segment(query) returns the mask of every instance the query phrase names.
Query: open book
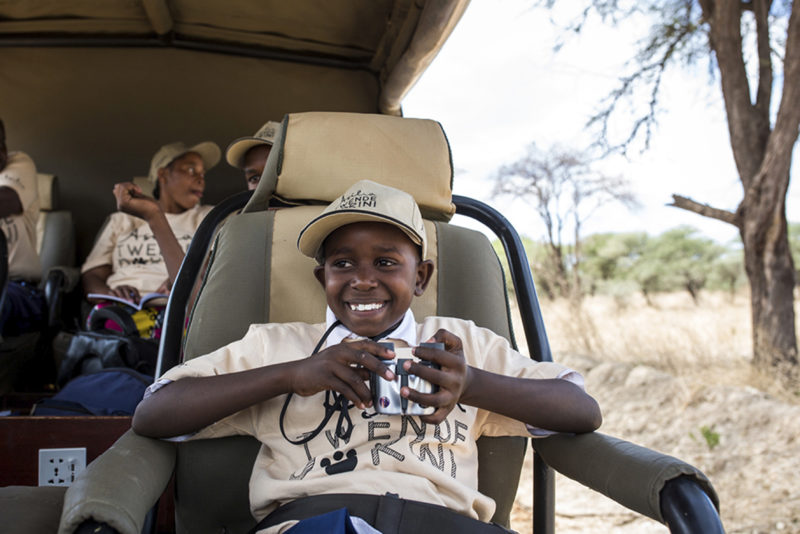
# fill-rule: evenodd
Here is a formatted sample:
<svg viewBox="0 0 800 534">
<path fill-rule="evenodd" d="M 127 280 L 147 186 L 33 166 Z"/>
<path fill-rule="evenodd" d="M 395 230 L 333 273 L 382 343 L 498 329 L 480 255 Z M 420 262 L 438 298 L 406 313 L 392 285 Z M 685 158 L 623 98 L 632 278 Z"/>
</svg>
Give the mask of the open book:
<svg viewBox="0 0 800 534">
<path fill-rule="evenodd" d="M 130 300 L 108 294 L 94 293 L 87 294 L 88 299 L 104 300 L 117 302 L 128 306 L 134 309 L 139 310 L 149 307 L 166 306 L 169 295 L 161 293 L 148 293 L 141 296 L 138 305 Z"/>
</svg>

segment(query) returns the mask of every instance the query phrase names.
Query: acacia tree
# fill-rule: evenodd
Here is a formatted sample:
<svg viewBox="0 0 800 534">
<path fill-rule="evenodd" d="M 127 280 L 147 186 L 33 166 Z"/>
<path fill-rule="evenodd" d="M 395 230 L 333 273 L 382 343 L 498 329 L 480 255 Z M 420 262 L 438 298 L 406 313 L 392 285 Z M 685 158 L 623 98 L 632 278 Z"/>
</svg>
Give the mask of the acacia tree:
<svg viewBox="0 0 800 534">
<path fill-rule="evenodd" d="M 608 176 L 596 170 L 590 157 L 585 153 L 556 146 L 548 150 L 542 150 L 533 142 L 524 156 L 511 164 L 503 165 L 496 174 L 492 197 L 511 196 L 519 197 L 530 203 L 544 225 L 550 275 L 548 282 L 552 292 L 562 296 L 580 296 L 579 266 L 581 257 L 580 245 L 582 225 L 598 208 L 609 202 L 617 201 L 631 208 L 637 204 L 626 179 L 618 176 Z M 570 254 L 562 236 L 568 229 L 572 231 L 574 246 Z"/>
<path fill-rule="evenodd" d="M 643 42 L 634 59 L 634 69 L 609 96 L 603 108 L 589 123 L 599 127 L 601 140 L 607 149 L 625 151 L 634 140 L 644 138 L 647 144 L 655 123 L 658 98 L 664 73 L 669 65 L 689 63 L 704 55 L 718 74 L 727 117 L 731 148 L 744 195 L 735 211 L 718 208 L 677 194 L 673 195 L 673 206 L 732 224 L 738 229 L 743 243 L 745 268 L 751 289 L 751 309 L 754 361 L 758 367 L 797 371 L 798 357 L 793 296 L 795 273 L 788 239 L 785 207 L 793 149 L 798 137 L 800 115 L 800 0 L 653 0 L 627 3 L 616 0 L 591 0 L 570 29 L 578 31 L 593 12 L 614 23 L 633 15 L 650 14 L 653 21 L 648 39 Z M 634 119 L 629 136 L 620 143 L 611 142 L 608 136 L 610 119 L 620 103 L 643 89 L 648 93 L 649 101 L 645 111 Z M 776 70 L 782 66 L 782 80 L 782 84 L 776 83 Z M 781 99 L 776 112 L 773 106 L 773 98 Z M 551 7 L 556 0 L 545 0 Z"/>
</svg>

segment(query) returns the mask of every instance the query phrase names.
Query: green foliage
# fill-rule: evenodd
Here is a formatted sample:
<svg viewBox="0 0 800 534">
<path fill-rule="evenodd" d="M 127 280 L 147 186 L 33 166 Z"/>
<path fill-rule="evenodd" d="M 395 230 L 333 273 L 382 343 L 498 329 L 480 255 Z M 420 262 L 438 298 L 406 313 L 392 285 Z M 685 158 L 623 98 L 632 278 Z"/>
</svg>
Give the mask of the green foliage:
<svg viewBox="0 0 800 534">
<path fill-rule="evenodd" d="M 709 274 L 725 251 L 724 247 L 707 238 L 698 237 L 694 228 L 683 226 L 665 232 L 659 236 L 648 239 L 641 256 L 631 270 L 632 276 L 639 284 L 643 293 L 648 295 L 656 291 L 668 291 L 684 288 L 696 302 L 700 290 L 704 288 L 708 280 Z"/>
<path fill-rule="evenodd" d="M 592 295 L 596 292 L 618 294 L 621 286 L 618 282 L 626 282 L 630 280 L 633 267 L 641 258 L 648 240 L 647 233 L 626 233 L 620 234 L 606 233 L 588 236 L 581 245 L 580 275 L 584 289 Z"/>
<path fill-rule="evenodd" d="M 708 283 L 708 288 L 716 290 L 724 290 L 733 294 L 739 288 L 746 283 L 746 274 L 744 268 L 743 252 L 740 246 L 736 248 L 728 248 L 715 262 L 712 270 L 709 274 Z"/>
<path fill-rule="evenodd" d="M 709 426 L 705 425 L 700 428 L 700 432 L 710 450 L 712 450 L 719 445 L 720 439 L 720 434 L 714 430 L 714 425 Z"/>
<path fill-rule="evenodd" d="M 714 425 L 708 426 L 709 425 L 704 425 L 700 427 L 700 434 L 710 451 L 720 444 L 720 434 L 715 431 Z M 691 431 L 689 434 L 692 439 L 696 441 L 699 441 L 698 437 L 693 433 Z"/>
<path fill-rule="evenodd" d="M 579 276 L 584 294 L 606 294 L 621 300 L 639 290 L 647 297 L 656 292 L 687 291 L 696 299 L 703 288 L 735 292 L 745 281 L 742 253 L 739 243 L 731 243 L 724 246 L 699 235 L 696 229 L 682 226 L 653 237 L 641 232 L 596 234 L 588 236 L 580 245 Z M 522 239 L 539 296 L 550 299 L 561 296 L 559 284 L 563 275 L 552 263 L 547 244 L 526 237 Z M 509 288 L 511 283 L 505 256 L 499 241 L 494 242 L 495 249 L 501 259 Z M 564 251 L 569 255 L 574 255 L 575 246 L 567 245 Z"/>
<path fill-rule="evenodd" d="M 523 236 L 521 240 L 525 251 L 535 284 L 538 295 L 552 300 L 557 294 L 555 290 L 555 282 L 552 268 L 550 266 L 550 257 L 544 244 Z M 496 253 L 500 259 L 506 280 L 506 284 L 510 291 L 513 291 L 513 285 L 507 259 L 503 247 L 499 240 L 494 240 L 492 244 Z"/>
</svg>

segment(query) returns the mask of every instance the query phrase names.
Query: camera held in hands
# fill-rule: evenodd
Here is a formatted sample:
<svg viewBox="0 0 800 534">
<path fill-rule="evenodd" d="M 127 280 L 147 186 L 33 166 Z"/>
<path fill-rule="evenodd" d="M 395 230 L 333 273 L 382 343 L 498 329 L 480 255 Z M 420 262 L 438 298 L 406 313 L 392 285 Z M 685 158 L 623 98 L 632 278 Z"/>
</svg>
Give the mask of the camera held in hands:
<svg viewBox="0 0 800 534">
<path fill-rule="evenodd" d="M 400 393 L 401 387 L 405 386 L 425 394 L 438 392 L 438 386 L 406 371 L 403 364 L 408 360 L 418 364 L 437 369 L 441 368 L 438 364 L 417 358 L 412 353 L 412 348 L 405 347 L 395 349 L 393 343 L 382 341 L 382 345 L 394 351 L 397 356 L 393 361 L 384 363 L 396 374 L 397 379 L 393 381 L 386 380 L 373 372 L 370 373 L 370 388 L 372 393 L 373 405 L 377 413 L 389 415 L 426 415 L 434 413 L 435 408 L 419 404 L 402 397 Z M 423 343 L 418 346 L 444 350 L 444 343 Z"/>
</svg>

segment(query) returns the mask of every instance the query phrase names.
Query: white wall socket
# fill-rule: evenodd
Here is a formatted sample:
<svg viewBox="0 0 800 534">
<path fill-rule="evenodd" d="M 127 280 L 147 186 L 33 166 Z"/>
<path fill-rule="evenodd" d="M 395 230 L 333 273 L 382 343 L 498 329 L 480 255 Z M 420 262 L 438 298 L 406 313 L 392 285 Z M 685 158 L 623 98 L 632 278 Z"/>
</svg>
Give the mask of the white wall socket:
<svg viewBox="0 0 800 534">
<path fill-rule="evenodd" d="M 62 448 L 58 449 L 39 449 L 39 486 L 69 486 L 74 482 L 75 478 L 86 466 L 86 448 Z"/>
</svg>

